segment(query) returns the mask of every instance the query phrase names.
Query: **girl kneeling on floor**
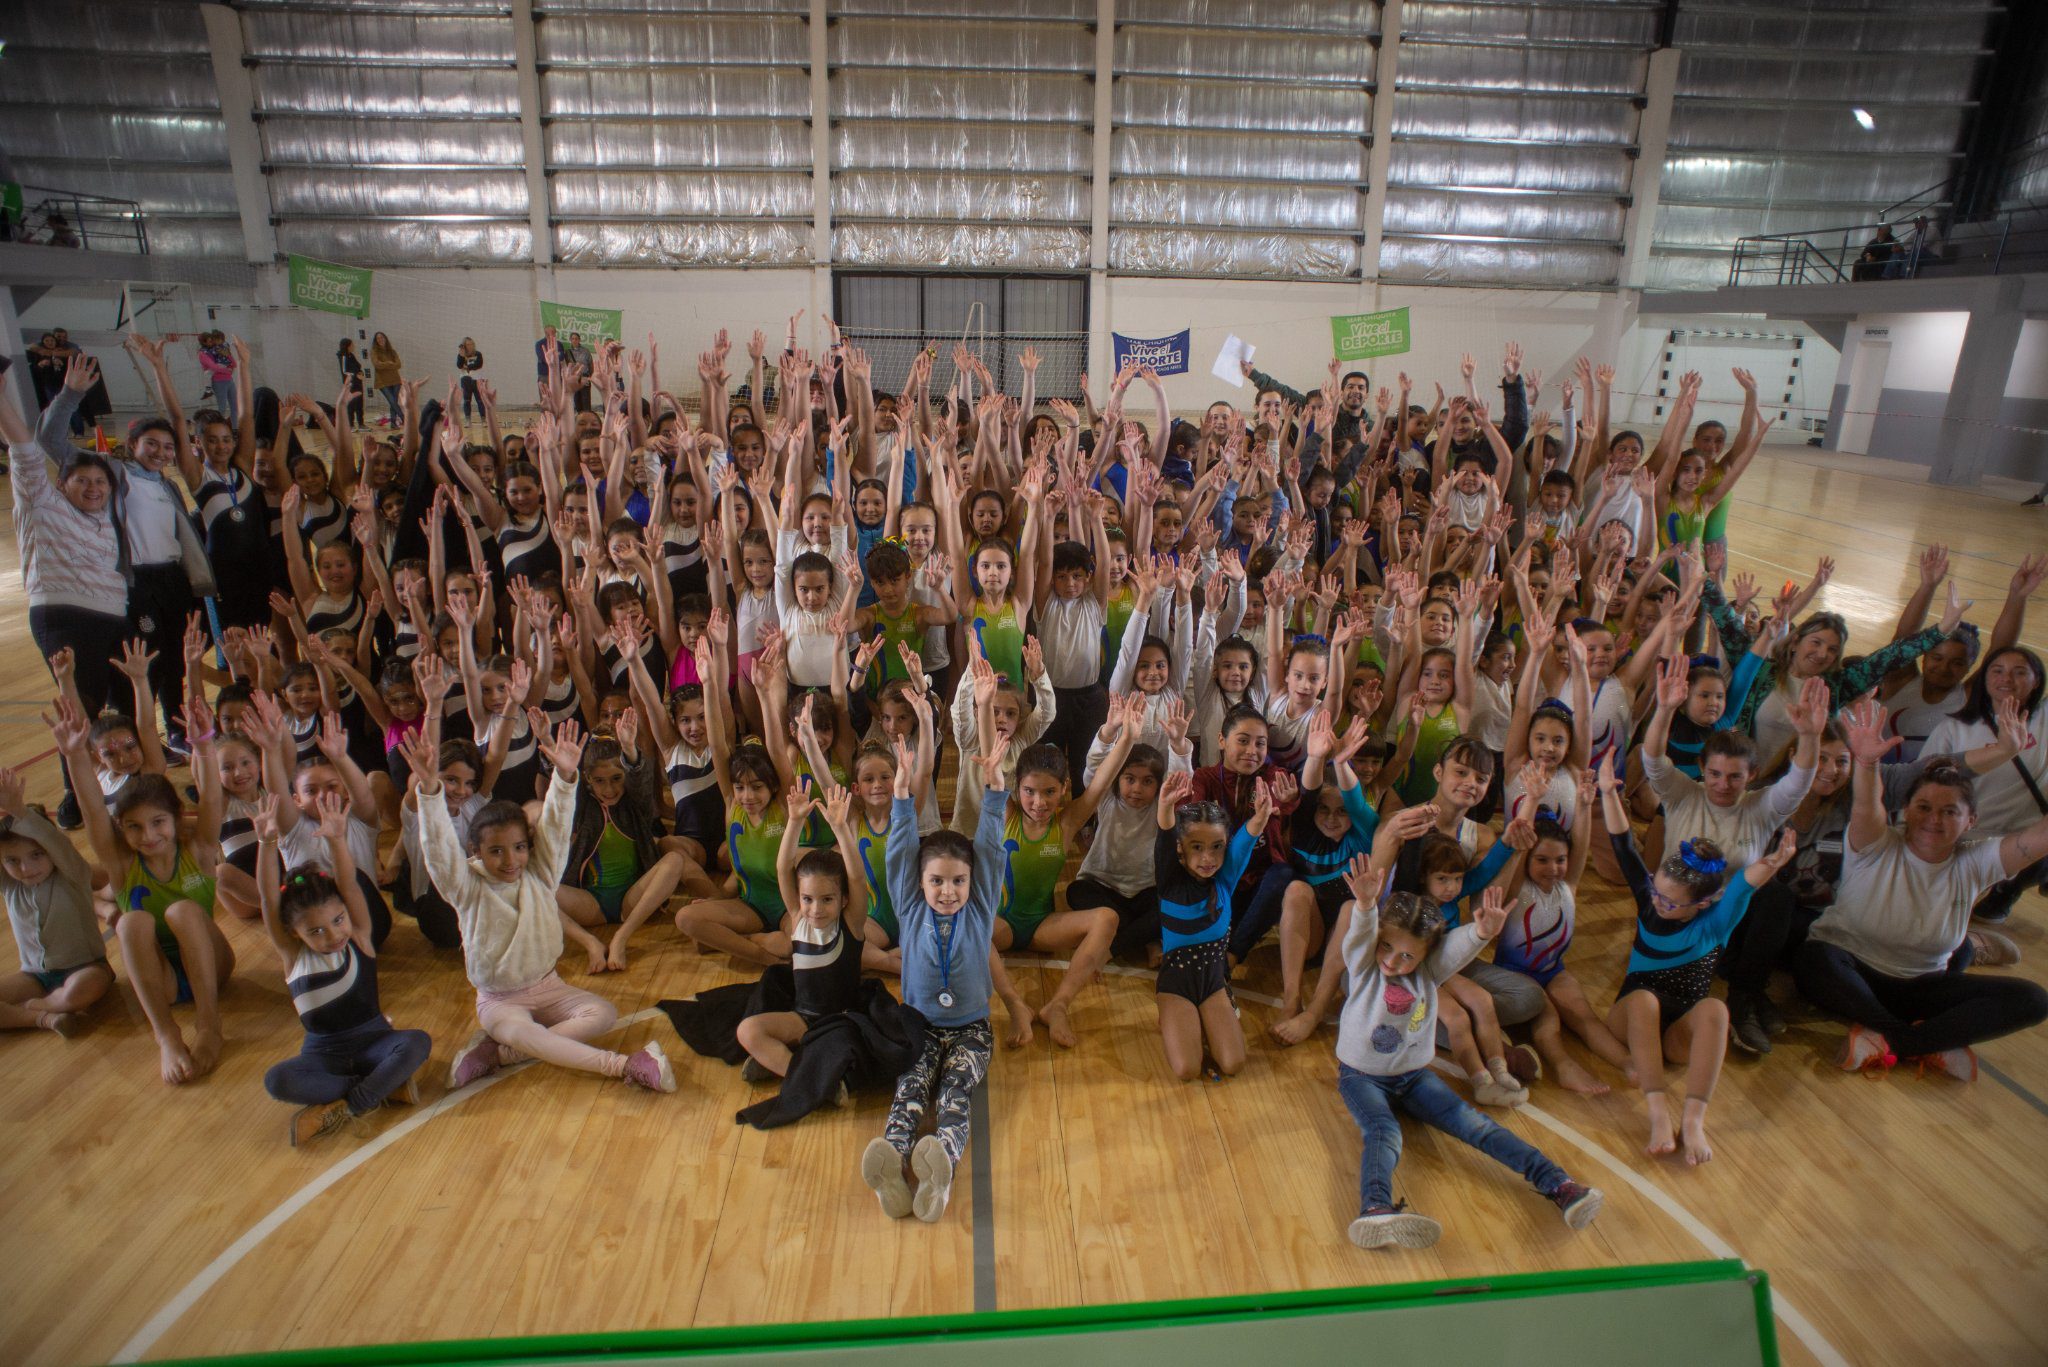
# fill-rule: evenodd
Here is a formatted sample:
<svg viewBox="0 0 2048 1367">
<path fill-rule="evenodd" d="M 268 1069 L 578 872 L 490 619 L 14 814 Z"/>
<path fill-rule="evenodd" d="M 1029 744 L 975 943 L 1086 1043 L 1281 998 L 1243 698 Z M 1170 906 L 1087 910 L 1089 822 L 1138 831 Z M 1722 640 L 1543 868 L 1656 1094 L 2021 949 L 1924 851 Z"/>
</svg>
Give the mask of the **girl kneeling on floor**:
<svg viewBox="0 0 2048 1367">
<path fill-rule="evenodd" d="M 372 924 L 348 844 L 349 804 L 337 794 L 323 794 L 317 801 L 318 829 L 333 863 L 333 873 L 303 867 L 281 881 L 279 797 L 265 796 L 252 814 L 257 845 L 256 881 L 262 918 L 306 1034 L 300 1055 L 272 1066 L 265 1075 L 265 1088 L 274 1099 L 299 1104 L 288 1130 L 293 1147 L 333 1133 L 384 1104 L 417 1102 L 416 1074 L 431 1053 L 431 1038 L 423 1031 L 394 1029 L 380 1008 Z"/>
</svg>

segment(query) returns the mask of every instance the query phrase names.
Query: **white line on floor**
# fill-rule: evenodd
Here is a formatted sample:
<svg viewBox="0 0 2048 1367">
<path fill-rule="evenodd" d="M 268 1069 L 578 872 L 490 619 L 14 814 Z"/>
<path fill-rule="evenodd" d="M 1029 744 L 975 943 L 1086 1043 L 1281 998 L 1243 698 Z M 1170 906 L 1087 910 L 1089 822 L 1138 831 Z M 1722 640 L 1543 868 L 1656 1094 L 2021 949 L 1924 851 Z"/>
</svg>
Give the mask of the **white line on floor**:
<svg viewBox="0 0 2048 1367">
<path fill-rule="evenodd" d="M 1716 1257 L 1742 1259 L 1739 1252 L 1674 1198 L 1572 1126 L 1538 1106 L 1527 1104 L 1514 1109 L 1584 1152 L 1671 1219 Z M 1848 1361 L 1774 1285 L 1771 1293 L 1774 1312 L 1790 1331 L 1824 1367 L 1849 1367 Z M 1004 958 L 1005 967 L 1033 967 L 1063 970 L 1069 966 L 1065 960 Z M 1152 971 L 1111 964 L 1103 966 L 1103 973 L 1131 977 L 1157 977 Z M 1277 1007 L 1277 998 L 1233 988 L 1235 997 Z M 1466 1074 L 1454 1063 L 1439 1058 L 1433 1066 L 1462 1079 Z"/>
<path fill-rule="evenodd" d="M 177 1321 L 244 1258 L 306 1206 L 349 1175 L 427 1123 L 534 1063 L 528 1059 L 444 1096 L 383 1132 L 320 1174 L 273 1209 L 205 1267 L 136 1332 L 110 1360 L 115 1363 L 137 1363 Z M 657 1008 L 650 1008 L 619 1018 L 614 1030 L 663 1015 Z"/>
</svg>

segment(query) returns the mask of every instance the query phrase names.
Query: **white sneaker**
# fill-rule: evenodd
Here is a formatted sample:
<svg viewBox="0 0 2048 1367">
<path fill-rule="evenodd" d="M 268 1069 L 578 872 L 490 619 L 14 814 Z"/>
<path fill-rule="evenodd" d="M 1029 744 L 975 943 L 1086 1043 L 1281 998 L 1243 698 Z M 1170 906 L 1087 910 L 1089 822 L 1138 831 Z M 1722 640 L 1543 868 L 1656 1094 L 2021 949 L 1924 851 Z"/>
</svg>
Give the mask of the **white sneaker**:
<svg viewBox="0 0 2048 1367">
<path fill-rule="evenodd" d="M 863 1152 L 860 1165 L 861 1179 L 876 1195 L 884 1213 L 894 1220 L 911 1215 L 913 1200 L 904 1175 L 902 1156 L 883 1138 L 878 1137 L 871 1140 Z"/>
<path fill-rule="evenodd" d="M 1838 1065 L 1843 1071 L 1858 1072 L 1868 1069 L 1887 1070 L 1895 1064 L 1896 1057 L 1883 1036 L 1858 1024 L 1852 1024 L 1838 1059 Z"/>
<path fill-rule="evenodd" d="M 1938 1072 L 1964 1082 L 1975 1082 L 1978 1076 L 1978 1063 L 1973 1051 L 1966 1046 L 1921 1056 L 1917 1061 L 1923 1069 Z"/>
<path fill-rule="evenodd" d="M 912 1151 L 911 1168 L 919 1183 L 913 1202 L 913 1212 L 920 1221 L 935 1222 L 942 1216 L 949 1201 L 955 1166 L 936 1135 L 927 1135 L 920 1139 Z"/>
<path fill-rule="evenodd" d="M 1411 1249 L 1432 1247 L 1440 1238 L 1442 1226 L 1429 1217 L 1406 1210 L 1404 1206 L 1374 1208 L 1352 1221 L 1347 1231 L 1350 1241 L 1359 1248 L 1374 1249 L 1392 1246 Z"/>
</svg>

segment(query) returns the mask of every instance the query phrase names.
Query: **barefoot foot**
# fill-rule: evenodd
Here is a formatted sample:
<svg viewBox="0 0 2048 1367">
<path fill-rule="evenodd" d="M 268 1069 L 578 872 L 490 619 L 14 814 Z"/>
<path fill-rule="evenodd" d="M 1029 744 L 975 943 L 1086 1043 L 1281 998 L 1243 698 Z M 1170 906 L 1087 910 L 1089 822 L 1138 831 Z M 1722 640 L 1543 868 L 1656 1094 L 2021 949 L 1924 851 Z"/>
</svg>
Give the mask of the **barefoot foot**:
<svg viewBox="0 0 2048 1367">
<path fill-rule="evenodd" d="M 1650 1131 L 1650 1136 L 1644 1150 L 1649 1156 L 1658 1157 L 1672 1153 L 1677 1146 L 1663 1093 L 1649 1093 L 1647 1097 Z"/>
<path fill-rule="evenodd" d="M 1073 1048 L 1079 1041 L 1071 1026 L 1067 1003 L 1054 999 L 1039 1011 L 1038 1016 L 1055 1044 L 1063 1048 Z"/>
<path fill-rule="evenodd" d="M 1032 1041 L 1034 1016 L 1030 1008 L 1020 1002 L 1010 1009 L 1009 1032 L 1006 1037 L 1007 1046 L 1014 1049 L 1025 1047 Z"/>
<path fill-rule="evenodd" d="M 1688 1100 L 1685 1107 L 1681 1127 L 1684 1159 L 1688 1166 L 1697 1167 L 1712 1160 L 1713 1152 L 1704 1124 L 1705 1104 Z"/>
<path fill-rule="evenodd" d="M 173 1032 L 170 1037 L 159 1037 L 160 1057 L 160 1069 L 163 1080 L 169 1085 L 180 1085 L 190 1081 L 196 1076 L 193 1059 L 180 1033 Z"/>
<path fill-rule="evenodd" d="M 197 1027 L 195 1041 L 191 1054 L 194 1077 L 207 1075 L 214 1069 L 222 1052 L 224 1043 L 221 1031 L 217 1023 Z"/>
<path fill-rule="evenodd" d="M 1313 1013 L 1302 1012 L 1277 1019 L 1269 1025 L 1269 1032 L 1282 1046 L 1291 1046 L 1301 1043 L 1313 1035 L 1319 1023 Z"/>
<path fill-rule="evenodd" d="M 1567 1090 L 1584 1095 L 1594 1096 L 1607 1094 L 1611 1088 L 1574 1060 L 1560 1057 L 1553 1065 L 1557 1082 Z"/>
</svg>

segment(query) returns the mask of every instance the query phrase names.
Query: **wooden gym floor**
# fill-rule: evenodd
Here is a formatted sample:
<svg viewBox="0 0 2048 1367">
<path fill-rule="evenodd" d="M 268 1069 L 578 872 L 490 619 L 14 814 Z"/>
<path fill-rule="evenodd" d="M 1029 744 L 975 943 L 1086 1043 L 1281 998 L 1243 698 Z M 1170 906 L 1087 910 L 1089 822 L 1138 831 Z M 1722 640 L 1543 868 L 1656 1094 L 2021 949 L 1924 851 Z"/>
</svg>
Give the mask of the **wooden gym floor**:
<svg viewBox="0 0 2048 1367">
<path fill-rule="evenodd" d="M 1266 1042 L 1273 951 L 1257 956 L 1242 987 L 1250 1063 L 1230 1082 L 1177 1085 L 1163 1065 L 1147 978 L 1126 968 L 1081 995 L 1078 1050 L 999 1051 L 952 1208 L 937 1226 L 884 1220 L 854 1170 L 861 1145 L 880 1129 L 885 1097 L 764 1135 L 731 1122 L 751 1091 L 732 1070 L 689 1054 L 651 1005 L 741 975 L 681 943 L 664 920 L 642 932 L 629 973 L 589 980 L 567 959 L 564 973 L 619 1003 L 621 1048 L 659 1037 L 674 1058 L 682 1091 L 666 1098 L 543 1067 L 440 1100 L 450 1051 L 473 1029 L 472 996 L 455 955 L 431 950 L 402 915 L 380 967 L 387 1011 L 435 1038 L 422 1109 L 374 1115 L 366 1130 L 295 1152 L 259 1080 L 267 1065 L 296 1051 L 301 1034 L 259 931 L 223 918 L 242 965 L 224 996 L 227 1050 L 215 1075 L 179 1090 L 160 1083 L 150 1035 L 123 983 L 77 1040 L 24 1032 L 0 1040 L 0 1260 L 8 1270 L 0 1363 L 60 1364 L 469 1336 L 790 1321 L 1066 1305 L 1733 1256 L 1769 1271 L 1780 1298 L 1779 1337 L 1789 1363 L 2048 1362 L 2048 1032 L 1990 1043 L 1982 1081 L 1841 1075 L 1831 1064 L 1843 1030 L 1793 1005 L 1793 1027 L 1765 1063 L 1731 1059 L 1709 1120 L 1717 1157 L 1700 1171 L 1642 1155 L 1641 1100 L 1624 1090 L 1588 1100 L 1544 1084 L 1507 1124 L 1609 1197 L 1598 1224 L 1575 1236 L 1511 1174 L 1434 1133 L 1410 1127 L 1396 1193 L 1445 1224 L 1444 1241 L 1427 1253 L 1360 1253 L 1342 1235 L 1355 1206 L 1358 1137 L 1333 1088 L 1332 1032 L 1288 1052 Z M 1919 546 L 1940 539 L 1987 623 L 2021 554 L 2047 544 L 2048 515 L 2007 502 L 1822 466 L 1790 447 L 1759 463 L 1731 525 L 1735 565 L 1768 582 L 1807 577 L 1823 552 L 1840 566 L 1822 602 L 1850 620 L 1856 650 L 1887 637 Z M 37 713 L 51 686 L 27 632 L 10 529 L 0 560 L 0 762 L 30 767 L 32 798 L 54 803 L 59 776 Z M 1602 1002 L 1620 979 L 1631 923 L 1625 896 L 1592 880 L 1582 898 L 1574 968 Z M 2010 926 L 2037 981 L 2048 963 L 2043 902 L 2030 894 Z M 1015 973 L 1029 1000 L 1043 1001 L 1057 977 L 1024 957 Z M 2048 643 L 2048 604 L 2037 604 L 2026 643 Z"/>
</svg>

